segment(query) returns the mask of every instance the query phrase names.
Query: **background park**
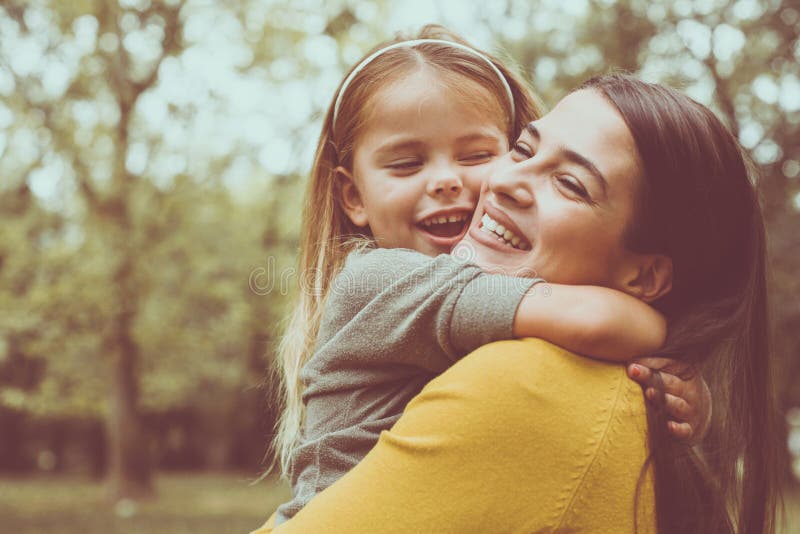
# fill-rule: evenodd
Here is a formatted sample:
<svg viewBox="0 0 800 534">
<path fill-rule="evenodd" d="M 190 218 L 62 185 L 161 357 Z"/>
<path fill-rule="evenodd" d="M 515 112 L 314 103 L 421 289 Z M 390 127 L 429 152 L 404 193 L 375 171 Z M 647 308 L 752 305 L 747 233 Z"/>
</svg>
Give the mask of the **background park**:
<svg viewBox="0 0 800 534">
<path fill-rule="evenodd" d="M 771 320 L 776 361 L 776 391 L 784 423 L 786 504 L 785 532 L 800 532 L 800 141 L 800 5 L 794 0 L 495 0 L 491 1 L 211 0 L 1 0 L 0 5 L 0 531 L 18 533 L 164 533 L 246 532 L 260 524 L 289 493 L 273 476 L 252 485 L 270 463 L 268 448 L 277 411 L 270 365 L 297 279 L 294 269 L 302 194 L 324 111 L 347 67 L 373 46 L 398 31 L 414 32 L 427 23 L 443 23 L 477 45 L 512 60 L 549 106 L 590 75 L 619 69 L 680 88 L 718 112 L 756 162 L 769 235 Z"/>
</svg>

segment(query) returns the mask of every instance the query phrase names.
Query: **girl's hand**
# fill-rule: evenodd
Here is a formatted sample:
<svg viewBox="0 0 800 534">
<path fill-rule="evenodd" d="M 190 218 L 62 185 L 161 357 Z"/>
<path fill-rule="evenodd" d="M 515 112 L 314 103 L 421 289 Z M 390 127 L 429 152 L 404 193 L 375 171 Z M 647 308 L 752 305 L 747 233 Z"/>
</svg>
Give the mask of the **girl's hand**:
<svg viewBox="0 0 800 534">
<path fill-rule="evenodd" d="M 692 366 L 683 362 L 666 358 L 650 357 L 642 357 L 627 366 L 628 376 L 643 387 L 646 398 L 651 402 L 663 402 L 671 419 L 668 423 L 668 429 L 676 438 L 694 443 L 699 442 L 704 436 L 710 423 L 712 410 L 712 400 L 708 386 L 698 371 Z"/>
</svg>

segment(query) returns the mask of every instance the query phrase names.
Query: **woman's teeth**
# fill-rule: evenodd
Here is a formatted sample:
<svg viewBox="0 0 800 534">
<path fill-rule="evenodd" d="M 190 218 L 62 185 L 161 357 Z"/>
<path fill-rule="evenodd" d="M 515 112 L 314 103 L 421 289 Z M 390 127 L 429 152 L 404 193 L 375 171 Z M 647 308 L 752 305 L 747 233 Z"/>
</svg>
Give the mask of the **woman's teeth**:
<svg viewBox="0 0 800 534">
<path fill-rule="evenodd" d="M 480 230 L 488 234 L 495 236 L 497 239 L 514 248 L 522 250 L 529 250 L 530 246 L 527 242 L 523 242 L 522 239 L 490 217 L 486 214 L 484 214 L 481 220 Z"/>
</svg>

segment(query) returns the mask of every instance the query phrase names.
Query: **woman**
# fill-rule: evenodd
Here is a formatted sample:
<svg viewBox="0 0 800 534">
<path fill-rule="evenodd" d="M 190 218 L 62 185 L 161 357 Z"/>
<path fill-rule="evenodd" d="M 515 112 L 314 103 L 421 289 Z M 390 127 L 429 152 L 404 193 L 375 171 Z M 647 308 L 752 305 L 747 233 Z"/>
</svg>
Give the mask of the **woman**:
<svg viewBox="0 0 800 534">
<path fill-rule="evenodd" d="M 466 240 L 481 267 L 509 272 L 530 267 L 552 282 L 603 285 L 623 290 L 653 304 L 668 317 L 670 332 L 662 354 L 712 366 L 718 372 L 711 375 L 718 423 L 709 437 L 715 447 L 702 464 L 689 448 L 661 436 L 660 413 L 645 414 L 641 397 L 619 367 L 582 359 L 535 339 L 485 345 L 433 381 L 409 404 L 402 418 L 357 467 L 313 500 L 295 517 L 274 532 L 490 532 L 589 531 L 734 532 L 772 532 L 777 489 L 766 335 L 763 226 L 757 202 L 737 143 L 711 112 L 675 91 L 619 75 L 591 80 L 526 130 L 489 182 Z M 504 247 L 482 236 L 481 220 L 486 214 L 531 242 L 530 251 Z M 653 462 L 647 466 L 648 445 Z"/>
</svg>

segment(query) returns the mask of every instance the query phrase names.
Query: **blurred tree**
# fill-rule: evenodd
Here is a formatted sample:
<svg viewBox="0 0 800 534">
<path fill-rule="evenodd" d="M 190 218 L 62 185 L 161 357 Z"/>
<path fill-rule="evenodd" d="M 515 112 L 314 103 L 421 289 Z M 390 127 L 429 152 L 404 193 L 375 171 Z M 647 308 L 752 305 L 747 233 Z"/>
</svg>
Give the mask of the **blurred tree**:
<svg viewBox="0 0 800 534">
<path fill-rule="evenodd" d="M 275 280 L 290 263 L 297 232 L 290 222 L 298 201 L 297 181 L 288 180 L 236 189 L 240 176 L 257 173 L 230 144 L 210 154 L 190 145 L 192 121 L 216 105 L 209 99 L 206 109 L 162 103 L 193 92 L 190 86 L 156 98 L 167 63 L 190 48 L 182 36 L 187 16 L 183 2 L 84 2 L 64 4 L 7 3 L 0 12 L 0 87 L 5 99 L 0 106 L 0 170 L 0 212 L 11 222 L 0 227 L 0 278 L 5 282 L 0 291 L 0 404 L 36 415 L 105 416 L 110 456 L 109 486 L 114 497 L 139 497 L 151 492 L 151 442 L 143 428 L 142 415 L 191 406 L 202 412 L 207 463 L 225 464 L 239 437 L 236 414 L 244 408 L 261 415 L 266 411 L 256 395 L 242 395 L 242 388 L 257 388 L 264 375 L 266 351 L 280 316 L 289 281 Z M 268 292 L 249 283 L 252 272 L 263 267 L 274 286 Z M 154 104 L 166 111 L 154 123 L 147 114 Z M 253 432 L 262 440 L 253 448 L 264 451 L 269 436 Z"/>
<path fill-rule="evenodd" d="M 134 237 L 134 192 L 139 185 L 126 167 L 126 160 L 129 154 L 133 112 L 141 95 L 155 84 L 161 62 L 178 50 L 180 39 L 180 3 L 174 6 L 148 5 L 142 10 L 123 10 L 110 2 L 80 3 L 56 6 L 47 11 L 20 4 L 12 4 L 7 11 L 23 34 L 38 31 L 50 32 L 51 47 L 57 51 L 64 31 L 74 30 L 77 17 L 93 11 L 99 34 L 110 44 L 84 60 L 58 98 L 47 98 L 47 71 L 18 76 L 15 82 L 29 107 L 27 111 L 41 118 L 51 143 L 44 151 L 46 158 L 62 158 L 71 168 L 86 211 L 86 223 L 99 233 L 94 237 L 113 253 L 105 255 L 109 306 L 100 342 L 100 349 L 111 357 L 110 398 L 107 427 L 110 444 L 110 481 L 112 494 L 118 497 L 135 497 L 149 494 L 152 490 L 148 449 L 139 414 L 139 383 L 140 347 L 133 331 L 141 301 L 137 264 L 142 243 Z M 102 189 L 92 178 L 92 157 L 74 143 L 74 121 L 68 114 L 65 104 L 92 98 L 108 100 L 115 118 L 103 134 L 110 140 L 109 179 Z M 129 51 L 124 42 L 136 29 L 154 27 L 161 31 L 160 53 L 145 65 Z M 54 30 L 47 26 L 48 19 L 56 24 Z M 9 70 L 18 74 L 20 70 L 12 64 Z"/>
</svg>

